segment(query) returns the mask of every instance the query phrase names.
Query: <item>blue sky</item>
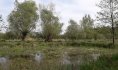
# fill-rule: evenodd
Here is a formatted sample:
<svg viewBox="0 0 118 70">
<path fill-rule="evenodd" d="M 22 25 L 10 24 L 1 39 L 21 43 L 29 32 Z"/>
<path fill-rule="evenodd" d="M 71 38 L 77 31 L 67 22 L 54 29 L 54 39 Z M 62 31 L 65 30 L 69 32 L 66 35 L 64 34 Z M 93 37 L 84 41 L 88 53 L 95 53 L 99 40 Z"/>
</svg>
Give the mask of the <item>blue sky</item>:
<svg viewBox="0 0 118 70">
<path fill-rule="evenodd" d="M 95 18 L 97 14 L 96 14 L 99 10 L 100 9 L 96 6 L 97 2 L 98 4 L 100 0 L 34 0 L 37 4 L 38 7 L 39 3 L 43 4 L 47 4 L 51 3 L 55 4 L 55 9 L 56 15 L 58 15 L 60 19 L 60 21 L 64 23 L 63 31 L 64 30 L 65 30 L 68 25 L 68 23 L 69 19 L 73 19 L 78 22 L 79 25 L 79 22 L 84 15 L 86 14 L 90 14 L 92 17 L 92 18 L 96 19 Z M 14 1 L 16 0 L 0 0 L 0 15 L 1 13 L 6 24 L 8 24 L 7 19 L 7 17 L 14 8 Z M 20 2 L 25 1 L 23 0 L 17 0 Z"/>
</svg>

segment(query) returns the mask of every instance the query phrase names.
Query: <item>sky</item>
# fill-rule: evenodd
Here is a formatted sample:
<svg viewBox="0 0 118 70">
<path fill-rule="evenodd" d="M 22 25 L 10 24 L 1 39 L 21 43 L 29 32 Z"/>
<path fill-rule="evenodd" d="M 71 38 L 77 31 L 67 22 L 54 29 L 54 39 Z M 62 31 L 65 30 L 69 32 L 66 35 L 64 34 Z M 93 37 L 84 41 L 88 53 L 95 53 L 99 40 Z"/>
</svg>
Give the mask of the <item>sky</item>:
<svg viewBox="0 0 118 70">
<path fill-rule="evenodd" d="M 99 11 L 99 8 L 95 5 L 98 4 L 100 0 L 34 0 L 36 3 L 38 7 L 40 5 L 38 4 L 43 4 L 48 5 L 46 4 L 53 3 L 55 5 L 55 9 L 56 15 L 58 15 L 60 19 L 60 22 L 64 23 L 63 30 L 64 32 L 69 24 L 68 23 L 69 19 L 72 19 L 79 23 L 79 22 L 85 14 L 90 14 L 93 19 L 95 19 L 98 11 Z M 6 25 L 8 24 L 7 19 L 7 18 L 10 13 L 14 8 L 14 1 L 16 0 L 0 0 L 0 13 L 2 16 Z M 19 2 L 23 2 L 25 0 L 18 0 Z"/>
</svg>

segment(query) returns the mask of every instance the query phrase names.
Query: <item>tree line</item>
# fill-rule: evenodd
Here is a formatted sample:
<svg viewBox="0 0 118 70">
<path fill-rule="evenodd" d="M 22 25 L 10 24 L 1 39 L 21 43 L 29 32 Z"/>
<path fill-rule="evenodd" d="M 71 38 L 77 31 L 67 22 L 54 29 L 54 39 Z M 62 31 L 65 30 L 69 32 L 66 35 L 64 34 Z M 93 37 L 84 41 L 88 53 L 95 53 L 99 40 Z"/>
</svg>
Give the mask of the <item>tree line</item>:
<svg viewBox="0 0 118 70">
<path fill-rule="evenodd" d="M 115 41 L 116 38 L 117 40 L 118 36 L 118 23 L 117 25 L 118 17 L 118 1 L 116 0 L 101 0 L 99 4 L 97 6 L 101 8 L 101 11 L 98 12 L 97 20 L 102 22 L 99 23 L 104 25 L 102 26 L 96 26 L 94 18 L 93 20 L 89 14 L 87 14 L 80 20 L 80 24 L 78 24 L 75 20 L 71 19 L 68 21 L 69 25 L 67 28 L 65 33 L 61 35 L 63 23 L 60 23 L 59 17 L 54 14 L 54 9 L 53 5 L 49 5 L 48 7 L 43 5 L 39 5 L 39 7 L 37 7 L 35 2 L 31 0 L 26 0 L 23 2 L 22 3 L 15 0 L 15 7 L 13 11 L 9 14 L 8 19 L 9 25 L 7 29 L 7 32 L 5 33 L 7 37 L 15 38 L 25 40 L 26 36 L 27 37 L 29 33 L 30 35 L 30 36 L 44 39 L 47 42 L 51 41 L 54 39 L 59 39 L 57 38 L 63 39 L 61 38 L 66 39 L 74 40 L 79 39 L 95 39 L 93 40 L 102 39 L 112 39 L 112 43 L 114 47 Z M 41 23 L 41 32 L 37 33 L 38 32 L 33 32 L 36 27 L 36 23 Z M 2 17 L 0 17 L 0 19 L 2 19 Z M 2 20 L 0 20 L 1 23 Z"/>
</svg>

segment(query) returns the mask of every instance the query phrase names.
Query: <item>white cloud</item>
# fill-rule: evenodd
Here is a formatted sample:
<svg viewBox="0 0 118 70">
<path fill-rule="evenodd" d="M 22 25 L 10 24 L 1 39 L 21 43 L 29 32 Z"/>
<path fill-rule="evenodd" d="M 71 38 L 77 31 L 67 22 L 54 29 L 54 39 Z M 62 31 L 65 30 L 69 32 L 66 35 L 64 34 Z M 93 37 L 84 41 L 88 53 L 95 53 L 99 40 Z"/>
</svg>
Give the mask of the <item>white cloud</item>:
<svg viewBox="0 0 118 70">
<path fill-rule="evenodd" d="M 57 13 L 59 13 L 61 18 L 61 22 L 62 20 L 65 24 L 64 29 L 63 27 L 64 31 L 68 25 L 68 22 L 70 18 L 71 18 L 78 22 L 79 24 L 79 22 L 84 15 L 86 14 L 90 14 L 92 17 L 93 18 L 95 19 L 97 17 L 95 16 L 97 11 L 99 11 L 98 7 L 95 5 L 98 4 L 100 0 L 67 0 L 72 2 L 70 3 L 68 3 L 64 4 L 66 3 L 62 1 L 61 3 L 59 0 L 53 0 L 56 5 L 56 9 Z"/>
</svg>

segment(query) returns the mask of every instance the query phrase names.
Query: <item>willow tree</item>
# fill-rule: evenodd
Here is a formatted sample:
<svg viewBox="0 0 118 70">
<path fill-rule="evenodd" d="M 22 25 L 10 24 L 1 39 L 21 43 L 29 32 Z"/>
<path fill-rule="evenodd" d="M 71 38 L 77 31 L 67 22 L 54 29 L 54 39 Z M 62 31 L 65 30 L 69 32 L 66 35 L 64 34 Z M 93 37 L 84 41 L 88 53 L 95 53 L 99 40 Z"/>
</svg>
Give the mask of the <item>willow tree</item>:
<svg viewBox="0 0 118 70">
<path fill-rule="evenodd" d="M 75 40 L 73 39 L 78 39 L 79 33 L 79 28 L 80 28 L 78 24 L 77 25 L 77 21 L 76 23 L 75 21 L 71 19 L 69 22 L 70 24 L 67 28 L 65 35 L 68 39 Z"/>
<path fill-rule="evenodd" d="M 91 17 L 90 15 L 85 15 L 80 22 L 81 24 L 81 26 L 83 30 L 85 37 L 86 38 L 90 38 L 88 37 L 91 36 L 92 31 L 94 23 L 94 21 Z M 90 34 L 90 35 L 89 35 L 89 34 Z"/>
<path fill-rule="evenodd" d="M 8 18 L 10 31 L 14 32 L 15 34 L 19 34 L 22 40 L 24 40 L 29 32 L 31 32 L 34 28 L 35 30 L 36 22 L 38 19 L 37 8 L 35 2 L 31 0 L 25 0 L 24 2 L 20 3 L 16 0 L 16 4 L 15 2 L 16 7 L 14 9 L 10 14 Z"/>
<path fill-rule="evenodd" d="M 115 42 L 115 30 L 114 26 L 115 28 L 115 23 L 118 22 L 118 0 L 101 0 L 99 4 L 98 5 L 99 8 L 100 6 L 101 10 L 102 11 L 98 12 L 99 17 L 98 15 L 98 19 L 104 23 L 108 23 L 111 27 L 112 40 L 113 48 L 115 45 L 114 46 Z"/>
<path fill-rule="evenodd" d="M 44 38 L 46 42 L 52 41 L 52 39 L 57 38 L 59 35 L 61 31 L 62 25 L 59 21 L 59 19 L 56 15 L 55 17 L 53 10 L 52 12 L 52 9 L 44 8 L 42 8 L 40 12 L 41 21 L 42 29 L 42 33 Z"/>
</svg>

